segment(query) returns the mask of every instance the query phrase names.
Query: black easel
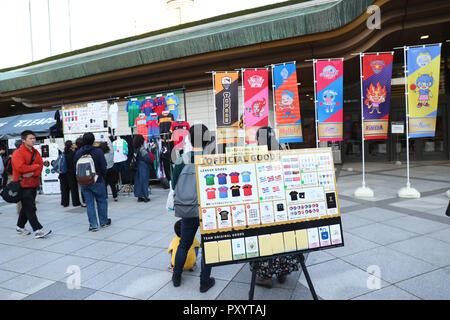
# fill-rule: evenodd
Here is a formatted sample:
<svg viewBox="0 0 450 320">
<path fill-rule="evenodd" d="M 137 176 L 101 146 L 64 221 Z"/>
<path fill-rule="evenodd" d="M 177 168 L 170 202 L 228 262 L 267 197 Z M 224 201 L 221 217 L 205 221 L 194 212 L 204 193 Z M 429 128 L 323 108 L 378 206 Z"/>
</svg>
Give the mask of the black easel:
<svg viewBox="0 0 450 320">
<path fill-rule="evenodd" d="M 312 282 L 310 277 L 305 263 L 305 259 L 303 254 L 299 254 L 301 266 L 309 287 L 311 293 L 314 300 L 318 300 L 317 294 L 316 293 Z M 249 295 L 249 300 L 253 300 L 256 281 L 256 271 L 255 268 L 252 272 L 252 276 L 251 281 Z"/>
</svg>

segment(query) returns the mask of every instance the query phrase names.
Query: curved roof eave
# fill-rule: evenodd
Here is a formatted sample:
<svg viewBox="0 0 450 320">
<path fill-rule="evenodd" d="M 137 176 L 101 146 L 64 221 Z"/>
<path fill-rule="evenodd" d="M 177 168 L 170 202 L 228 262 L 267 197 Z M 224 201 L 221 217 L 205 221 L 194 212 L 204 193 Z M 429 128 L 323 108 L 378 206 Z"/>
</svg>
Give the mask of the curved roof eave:
<svg viewBox="0 0 450 320">
<path fill-rule="evenodd" d="M 41 64 L 4 73 L 0 73 L 0 92 L 8 92 L 60 82 L 118 70 L 191 56 L 273 41 L 330 31 L 344 26 L 360 16 L 374 0 L 316 0 L 239 17 L 160 35 L 141 40 L 119 45 L 105 50 L 100 50 L 82 55 Z"/>
</svg>

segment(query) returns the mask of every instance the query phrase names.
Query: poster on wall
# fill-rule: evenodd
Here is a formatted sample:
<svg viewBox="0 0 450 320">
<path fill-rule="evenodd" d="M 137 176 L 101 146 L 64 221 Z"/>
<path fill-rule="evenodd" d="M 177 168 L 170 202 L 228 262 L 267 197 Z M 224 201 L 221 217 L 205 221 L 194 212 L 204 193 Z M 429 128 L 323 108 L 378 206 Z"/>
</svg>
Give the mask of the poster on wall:
<svg viewBox="0 0 450 320">
<path fill-rule="evenodd" d="M 59 154 L 58 147 L 56 143 L 49 143 L 37 146 L 37 149 L 40 153 L 42 157 L 43 163 L 43 169 L 41 174 L 42 184 L 42 190 L 44 194 L 60 194 L 60 189 L 59 174 L 53 170 L 54 163 L 57 159 Z"/>
<path fill-rule="evenodd" d="M 275 94 L 275 104 L 276 108 L 275 113 L 276 114 L 275 118 L 276 122 L 277 134 L 280 143 L 303 142 L 303 136 L 302 131 L 297 79 L 296 62 L 273 65 L 272 70 L 273 79 Z"/>
<path fill-rule="evenodd" d="M 416 47 L 407 47 L 407 67 L 408 75 L 407 79 L 408 95 L 409 125 L 409 138 L 431 137 L 435 136 L 439 89 L 441 51 L 441 44 L 436 45 L 432 45 Z"/>
<path fill-rule="evenodd" d="M 201 235 L 206 264 L 213 266 L 244 262 L 261 257 L 274 257 L 280 254 L 295 253 L 326 249 L 344 245 L 333 159 L 331 147 L 318 149 L 305 149 L 268 152 L 264 154 L 245 154 L 238 157 L 226 155 L 197 156 L 195 160 Z"/>
<path fill-rule="evenodd" d="M 256 131 L 261 127 L 269 125 L 268 117 L 269 113 L 268 86 L 268 69 L 264 68 L 264 69 L 243 69 L 244 109 L 244 124 L 246 136 L 246 144 L 256 144 Z"/>
<path fill-rule="evenodd" d="M 390 98 L 392 73 L 393 53 L 375 53 L 371 54 L 363 54 L 362 58 L 363 104 L 364 126 L 364 140 L 381 139 L 387 139 L 387 136 L 389 124 Z"/>
<path fill-rule="evenodd" d="M 63 130 L 64 134 L 70 134 L 90 132 L 108 131 L 108 105 L 107 101 L 101 101 L 99 102 L 87 103 L 62 106 Z"/>
<path fill-rule="evenodd" d="M 315 61 L 316 92 L 318 127 L 318 141 L 343 141 L 343 59 L 330 59 L 328 60 L 323 60 Z"/>
</svg>

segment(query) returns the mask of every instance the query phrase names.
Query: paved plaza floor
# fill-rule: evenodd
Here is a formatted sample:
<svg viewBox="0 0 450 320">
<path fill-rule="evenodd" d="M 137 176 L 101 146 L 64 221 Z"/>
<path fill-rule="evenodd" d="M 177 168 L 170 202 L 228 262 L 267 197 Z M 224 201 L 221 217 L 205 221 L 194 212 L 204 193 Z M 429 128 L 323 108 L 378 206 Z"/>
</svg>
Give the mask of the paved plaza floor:
<svg viewBox="0 0 450 320">
<path fill-rule="evenodd" d="M 167 267 L 171 260 L 166 250 L 174 236 L 173 224 L 178 219 L 164 209 L 168 191 L 153 185 L 150 203 L 138 203 L 132 195 L 121 194 L 118 203 L 109 198 L 109 215 L 112 220 L 112 226 L 95 233 L 89 232 L 85 208 L 61 207 L 59 196 L 38 195 L 38 216 L 44 227 L 53 229 L 52 235 L 45 239 L 35 239 L 31 236 L 17 235 L 15 231 L 17 216 L 15 204 L 0 203 L 0 299 L 81 300 L 163 299 L 248 300 L 251 275 L 248 264 L 237 264 L 213 268 L 212 272 L 217 284 L 206 293 L 199 293 L 199 267 L 192 272 L 184 271 L 181 286 L 174 288 Z M 450 161 L 444 161 L 411 163 L 411 183 L 423 196 L 419 199 L 399 199 L 395 193 L 406 184 L 406 170 L 404 165 L 399 166 L 389 163 L 366 163 L 366 183 L 375 191 L 375 198 L 366 200 L 354 198 L 353 193 L 361 184 L 361 163 L 350 163 L 337 167 L 338 190 L 345 246 L 309 253 L 306 262 L 316 292 L 321 299 L 409 300 L 450 299 L 450 219 L 444 213 L 449 201 L 445 194 L 450 188 Z M 282 285 L 275 281 L 273 288 L 255 287 L 255 299 L 312 300 L 304 275 L 300 272 L 293 272 Z M 77 283 L 72 276 L 79 270 L 81 288 L 69 288 Z"/>
</svg>

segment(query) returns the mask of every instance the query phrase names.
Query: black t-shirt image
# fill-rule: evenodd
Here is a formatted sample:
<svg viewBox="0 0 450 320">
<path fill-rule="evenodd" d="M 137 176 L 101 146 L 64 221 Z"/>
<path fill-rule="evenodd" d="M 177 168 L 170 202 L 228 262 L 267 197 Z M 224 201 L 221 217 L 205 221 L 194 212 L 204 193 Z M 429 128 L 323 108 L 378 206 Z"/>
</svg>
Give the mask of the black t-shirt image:
<svg viewBox="0 0 450 320">
<path fill-rule="evenodd" d="M 222 211 L 218 214 L 221 216 L 221 220 L 224 221 L 224 220 L 228 220 L 228 218 L 229 212 L 227 211 Z"/>
<path fill-rule="evenodd" d="M 282 203 L 278 203 L 280 204 L 277 204 L 277 211 L 282 212 L 280 211 L 284 211 L 284 205 Z"/>
<path fill-rule="evenodd" d="M 240 186 L 233 186 L 230 188 L 232 191 L 232 197 L 239 197 L 240 195 Z"/>
<path fill-rule="evenodd" d="M 294 191 L 291 191 L 289 194 L 291 198 L 292 201 L 294 201 L 298 200 L 298 192 Z"/>
</svg>

